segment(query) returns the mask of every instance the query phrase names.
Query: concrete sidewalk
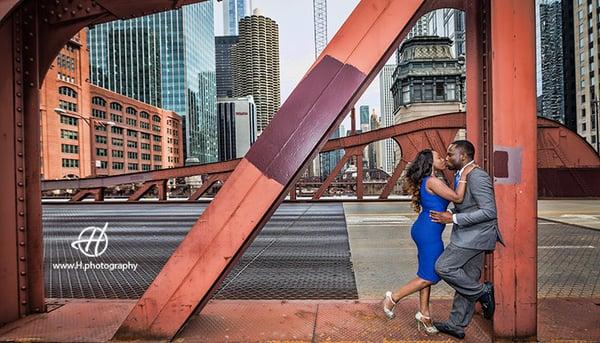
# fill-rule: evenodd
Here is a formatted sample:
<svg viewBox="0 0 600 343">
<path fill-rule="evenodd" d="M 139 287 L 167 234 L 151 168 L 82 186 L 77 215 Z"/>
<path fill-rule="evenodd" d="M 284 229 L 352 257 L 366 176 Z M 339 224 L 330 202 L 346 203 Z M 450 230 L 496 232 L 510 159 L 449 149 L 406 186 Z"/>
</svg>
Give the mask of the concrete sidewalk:
<svg viewBox="0 0 600 343">
<path fill-rule="evenodd" d="M 396 319 L 388 320 L 383 316 L 379 301 L 243 301 L 227 300 L 211 301 L 202 312 L 194 315 L 173 341 L 180 342 L 404 342 L 455 341 L 452 337 L 441 334 L 428 336 L 417 331 L 413 315 L 417 306 L 416 299 L 407 299 L 396 307 Z M 56 301 L 51 312 L 27 317 L 0 329 L 0 341 L 79 342 L 104 342 L 110 339 L 135 302 L 130 300 Z M 540 299 L 538 310 L 538 341 L 543 342 L 574 341 L 581 342 L 600 342 L 600 326 L 597 321 L 600 316 L 600 299 L 555 299 Z M 466 332 L 465 342 L 491 342 L 492 323 L 477 314 Z M 445 318 L 450 310 L 450 300 L 434 300 L 432 306 L 439 319 Z"/>
</svg>

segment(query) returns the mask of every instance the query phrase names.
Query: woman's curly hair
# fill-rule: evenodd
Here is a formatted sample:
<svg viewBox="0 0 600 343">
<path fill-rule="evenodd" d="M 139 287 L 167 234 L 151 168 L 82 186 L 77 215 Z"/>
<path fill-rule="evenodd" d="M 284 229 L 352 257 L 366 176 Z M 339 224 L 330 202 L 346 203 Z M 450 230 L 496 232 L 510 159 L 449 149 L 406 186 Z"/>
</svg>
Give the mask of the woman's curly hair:
<svg viewBox="0 0 600 343">
<path fill-rule="evenodd" d="M 420 203 L 420 189 L 423 178 L 432 174 L 433 162 L 433 154 L 431 149 L 424 149 L 418 153 L 413 161 L 407 166 L 403 180 L 403 190 L 412 196 L 412 202 L 411 200 L 412 207 L 415 212 L 420 212 L 421 208 Z"/>
</svg>

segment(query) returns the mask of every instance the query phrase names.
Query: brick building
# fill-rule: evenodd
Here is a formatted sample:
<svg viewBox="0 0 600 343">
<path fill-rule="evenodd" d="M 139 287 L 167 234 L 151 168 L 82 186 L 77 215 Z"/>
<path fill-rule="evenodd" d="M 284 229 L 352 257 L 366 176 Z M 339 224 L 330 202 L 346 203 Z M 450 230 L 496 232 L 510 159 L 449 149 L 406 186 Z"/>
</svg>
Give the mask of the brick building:
<svg viewBox="0 0 600 343">
<path fill-rule="evenodd" d="M 89 57 L 86 45 L 86 33 L 83 29 L 67 43 L 60 52 L 45 77 L 40 94 L 42 161 L 42 179 L 53 179 L 113 175 L 181 166 L 183 161 L 182 128 L 181 118 L 174 112 L 161 109 L 90 84 L 89 79 Z"/>
</svg>

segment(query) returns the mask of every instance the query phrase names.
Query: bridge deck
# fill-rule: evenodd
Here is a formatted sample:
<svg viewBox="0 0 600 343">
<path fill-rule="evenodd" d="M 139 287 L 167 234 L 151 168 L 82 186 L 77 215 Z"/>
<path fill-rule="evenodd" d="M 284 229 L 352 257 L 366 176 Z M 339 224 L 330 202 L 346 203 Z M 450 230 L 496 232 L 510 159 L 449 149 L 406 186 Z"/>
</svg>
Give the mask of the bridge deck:
<svg viewBox="0 0 600 343">
<path fill-rule="evenodd" d="M 410 226 L 414 217 L 407 202 L 367 203 L 343 203 L 283 204 L 263 230 L 205 309 L 194 316 L 176 338 L 196 342 L 288 340 L 301 341 L 346 341 L 423 340 L 429 338 L 418 334 L 412 318 L 417 306 L 415 295 L 402 302 L 393 321 L 387 321 L 380 311 L 378 301 L 385 290 L 399 285 L 415 276 L 415 250 L 410 238 Z M 132 299 L 140 296 L 199 213 L 205 208 L 205 204 L 94 204 L 83 205 L 51 204 L 44 207 L 47 294 L 52 312 L 31 317 L 0 329 L 0 341 L 30 339 L 46 341 L 104 341 L 111 337 L 134 303 Z M 545 219 L 567 221 L 574 225 L 541 219 L 539 223 L 538 253 L 539 338 L 542 342 L 560 339 L 600 340 L 600 328 L 592 321 L 600 316 L 600 230 L 592 229 L 600 224 L 600 201 L 540 201 L 538 214 Z M 105 254 L 96 258 L 86 258 L 70 246 L 84 226 L 102 226 L 106 221 L 109 244 Z M 138 264 L 136 271 L 74 270 L 53 268 L 53 263 L 70 263 L 79 260 L 114 263 L 126 261 Z M 442 282 L 433 288 L 433 309 L 435 317 L 443 319 L 449 313 L 451 289 Z M 467 342 L 489 342 L 490 323 L 478 316 L 467 332 Z M 429 339 L 446 340 L 446 336 L 440 335 Z M 448 240 L 449 227 L 444 236 Z"/>
</svg>

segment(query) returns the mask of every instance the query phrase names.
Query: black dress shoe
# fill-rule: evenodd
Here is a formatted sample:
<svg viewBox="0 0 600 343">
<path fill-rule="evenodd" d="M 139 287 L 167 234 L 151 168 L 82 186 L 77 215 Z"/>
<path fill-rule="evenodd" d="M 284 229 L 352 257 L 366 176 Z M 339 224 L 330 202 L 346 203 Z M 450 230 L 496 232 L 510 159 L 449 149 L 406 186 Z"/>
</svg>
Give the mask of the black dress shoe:
<svg viewBox="0 0 600 343">
<path fill-rule="evenodd" d="M 438 330 L 440 332 L 454 337 L 460 339 L 464 339 L 465 335 L 464 332 L 459 331 L 451 327 L 447 324 L 442 322 L 435 322 L 434 320 L 433 324 Z"/>
<path fill-rule="evenodd" d="M 484 287 L 482 294 L 479 298 L 478 301 L 481 303 L 483 316 L 485 319 L 492 320 L 495 309 L 495 302 L 493 285 L 489 282 L 485 282 Z"/>
</svg>

